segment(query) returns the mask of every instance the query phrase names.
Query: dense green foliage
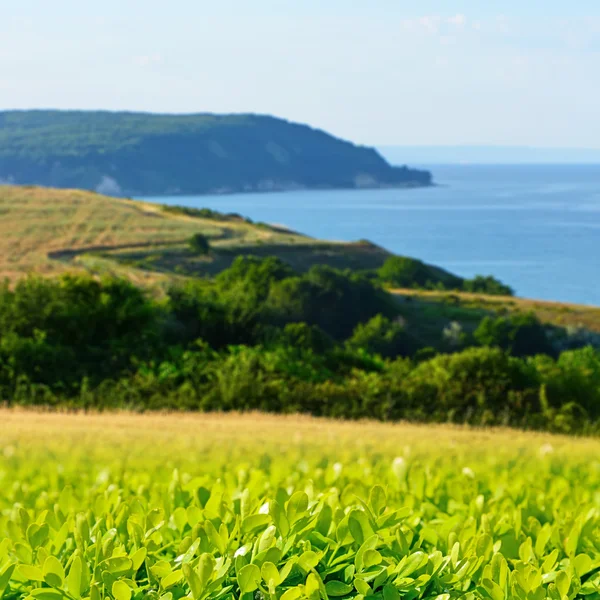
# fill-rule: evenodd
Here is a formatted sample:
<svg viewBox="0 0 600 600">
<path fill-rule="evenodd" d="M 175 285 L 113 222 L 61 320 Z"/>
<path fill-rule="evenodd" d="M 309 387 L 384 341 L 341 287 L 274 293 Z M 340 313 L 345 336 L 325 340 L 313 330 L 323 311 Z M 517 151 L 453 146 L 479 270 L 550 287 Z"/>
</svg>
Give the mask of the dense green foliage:
<svg viewBox="0 0 600 600">
<path fill-rule="evenodd" d="M 459 288 L 462 282 L 460 278 L 438 268 L 428 265 L 417 259 L 401 256 L 391 256 L 376 273 L 380 280 L 391 286 L 402 287 L 434 287 L 439 284 L 448 289 Z"/>
<path fill-rule="evenodd" d="M 134 113 L 59 111 L 0 111 L 0 181 L 94 190 L 115 195 L 146 195 L 215 193 L 310 188 L 340 188 L 430 185 L 432 180 L 429 172 L 391 166 L 372 148 L 360 147 L 309 127 L 266 116 L 250 115 L 158 115 Z"/>
<path fill-rule="evenodd" d="M 210 250 L 210 244 L 206 236 L 200 233 L 196 233 L 190 238 L 189 242 L 189 246 L 193 253 L 197 255 L 205 255 L 209 254 Z"/>
<path fill-rule="evenodd" d="M 502 283 L 493 277 L 489 276 L 477 276 L 471 280 L 467 279 L 463 283 L 462 289 L 467 292 L 488 294 L 489 295 L 498 295 L 511 296 L 514 292 L 510 287 Z"/>
<path fill-rule="evenodd" d="M 537 353 L 552 354 L 553 350 L 552 345 L 546 333 L 533 314 L 517 314 L 506 317 L 499 317 L 495 318 L 485 317 L 480 324 L 474 334 L 475 339 L 482 345 L 499 347 L 517 356 L 526 356 Z"/>
<path fill-rule="evenodd" d="M 275 412 L 304 412 L 322 416 L 509 424 L 525 427 L 595 431 L 600 417 L 600 354 L 592 348 L 570 350 L 559 355 L 549 331 L 531 315 L 484 318 L 472 334 L 451 323 L 439 335 L 435 348 L 425 343 L 402 315 L 401 305 L 390 295 L 362 275 L 316 266 L 301 276 L 279 259 L 240 258 L 213 280 L 191 280 L 171 288 L 163 301 L 148 299 L 138 288 L 123 280 L 98 281 L 87 277 L 66 276 L 58 280 L 27 279 L 0 291 L 0 398 L 14 404 L 69 404 L 86 407 L 172 408 L 202 410 L 260 409 Z"/>
<path fill-rule="evenodd" d="M 438 267 L 427 264 L 420 260 L 403 256 L 390 256 L 373 276 L 383 284 L 390 287 L 436 290 L 454 290 L 493 295 L 501 295 L 512 296 L 514 292 L 511 288 L 491 276 L 477 276 L 472 279 L 465 279 Z"/>
<path fill-rule="evenodd" d="M 600 596 L 600 518 L 596 496 L 600 481 L 597 442 L 502 433 L 487 434 L 455 430 L 342 424 L 294 419 L 234 418 L 206 419 L 113 415 L 109 417 L 3 413 L 3 475 L 6 484 L 0 487 L 0 591 L 6 600 L 332 600 L 336 598 L 351 600 L 598 600 Z"/>
</svg>

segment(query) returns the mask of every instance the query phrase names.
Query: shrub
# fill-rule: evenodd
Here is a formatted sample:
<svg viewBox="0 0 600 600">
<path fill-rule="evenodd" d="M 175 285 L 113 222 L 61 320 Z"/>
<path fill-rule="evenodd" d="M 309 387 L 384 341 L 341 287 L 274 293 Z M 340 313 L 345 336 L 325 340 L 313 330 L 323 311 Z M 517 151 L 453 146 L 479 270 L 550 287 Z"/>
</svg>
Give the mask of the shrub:
<svg viewBox="0 0 600 600">
<path fill-rule="evenodd" d="M 449 418 L 459 421 L 473 419 L 488 411 L 499 423 L 503 414 L 508 420 L 506 424 L 521 424 L 526 415 L 536 412 L 539 396 L 539 381 L 535 370 L 520 360 L 497 348 L 471 348 L 460 353 L 449 355 L 439 355 L 428 361 L 421 363 L 409 376 L 406 382 L 407 394 L 412 400 L 411 405 L 424 406 L 431 415 L 438 414 L 441 419 Z"/>
<path fill-rule="evenodd" d="M 287 323 L 283 329 L 278 331 L 276 338 L 277 343 L 282 346 L 293 349 L 311 350 L 317 354 L 323 354 L 333 349 L 334 345 L 333 339 L 318 326 L 300 322 L 299 323 Z"/>
<path fill-rule="evenodd" d="M 388 258 L 382 266 L 378 269 L 377 274 L 380 280 L 390 285 L 409 288 L 414 287 L 425 287 L 431 280 L 431 273 L 430 269 L 426 264 L 419 260 L 407 257 L 399 256 L 393 256 Z"/>
<path fill-rule="evenodd" d="M 484 317 L 474 333 L 474 337 L 481 346 L 497 347 L 510 352 L 516 356 L 531 356 L 537 354 L 543 354 L 554 355 L 554 350 L 543 326 L 532 312 L 527 314 L 517 314 L 504 317 Z"/>
<path fill-rule="evenodd" d="M 514 292 L 510 286 L 504 284 L 497 279 L 491 276 L 481 276 L 479 275 L 472 279 L 468 279 L 463 282 L 463 290 L 467 292 L 487 294 L 490 295 L 499 295 L 510 296 L 514 295 Z"/>
<path fill-rule="evenodd" d="M 210 244 L 207 238 L 203 234 L 197 233 L 190 238 L 189 242 L 189 246 L 192 252 L 197 255 L 206 255 L 210 253 Z"/>
<path fill-rule="evenodd" d="M 362 276 L 343 272 L 328 267 L 314 266 L 303 276 L 283 280 L 272 287 L 268 298 L 266 307 L 275 323 L 282 324 L 301 321 L 318 326 L 334 338 L 340 340 L 347 338 L 359 322 L 365 322 L 379 313 L 390 318 L 397 314 L 397 307 L 394 301 L 389 295 Z"/>
<path fill-rule="evenodd" d="M 393 321 L 381 315 L 377 315 L 365 323 L 358 324 L 354 331 L 352 337 L 346 342 L 349 348 L 366 350 L 370 353 L 379 355 L 385 358 L 394 358 L 398 356 L 412 356 L 419 347 L 417 340 L 406 332 L 404 325 L 397 321 Z"/>
</svg>

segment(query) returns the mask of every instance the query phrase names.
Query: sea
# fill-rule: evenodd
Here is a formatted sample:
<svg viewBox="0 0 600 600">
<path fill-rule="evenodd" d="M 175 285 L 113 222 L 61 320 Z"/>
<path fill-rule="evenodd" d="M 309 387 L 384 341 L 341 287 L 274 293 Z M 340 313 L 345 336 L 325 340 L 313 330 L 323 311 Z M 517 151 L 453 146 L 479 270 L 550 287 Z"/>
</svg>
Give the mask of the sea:
<svg viewBox="0 0 600 600">
<path fill-rule="evenodd" d="M 151 201 L 238 213 L 257 221 L 279 224 L 318 238 L 348 241 L 367 239 L 395 253 L 418 258 L 447 269 L 462 276 L 493 275 L 511 286 L 518 296 L 600 306 L 600 165 L 419 165 L 432 171 L 436 185 L 430 188 L 407 189 L 311 191 L 145 198 Z"/>
</svg>

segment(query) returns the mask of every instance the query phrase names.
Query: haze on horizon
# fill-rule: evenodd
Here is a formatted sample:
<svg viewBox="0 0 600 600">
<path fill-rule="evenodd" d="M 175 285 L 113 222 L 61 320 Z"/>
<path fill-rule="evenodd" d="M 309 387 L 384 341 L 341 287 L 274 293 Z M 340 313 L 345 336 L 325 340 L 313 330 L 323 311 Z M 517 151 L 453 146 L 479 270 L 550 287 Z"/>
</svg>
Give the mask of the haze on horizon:
<svg viewBox="0 0 600 600">
<path fill-rule="evenodd" d="M 258 0 L 250 5 L 242 0 L 222 0 L 218 3 L 189 0 L 106 0 L 102 3 L 83 3 L 76 0 L 5 0 L 0 6 L 0 109 L 37 108 L 136 110 L 155 112 L 248 112 L 267 113 L 316 126 L 358 143 L 382 146 L 511 146 L 600 149 L 600 120 L 597 115 L 600 81 L 594 74 L 600 71 L 600 6 L 596 0 L 582 0 L 567 4 L 558 0 L 508 0 L 501 5 L 470 0 L 423 0 L 418 3 L 396 0 L 380 0 L 351 7 L 345 0 L 328 0 L 326 6 L 318 0 Z"/>
</svg>

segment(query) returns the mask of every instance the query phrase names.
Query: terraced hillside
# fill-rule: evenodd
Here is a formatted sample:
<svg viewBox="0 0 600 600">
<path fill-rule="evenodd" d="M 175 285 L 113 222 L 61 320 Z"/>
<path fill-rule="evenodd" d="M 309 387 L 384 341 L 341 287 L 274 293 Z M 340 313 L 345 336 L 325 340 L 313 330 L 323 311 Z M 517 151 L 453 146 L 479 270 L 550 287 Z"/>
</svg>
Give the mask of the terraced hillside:
<svg viewBox="0 0 600 600">
<path fill-rule="evenodd" d="M 380 267 L 390 253 L 369 243 L 340 243 L 319 241 L 283 228 L 253 223 L 237 215 L 223 215 L 204 210 L 196 214 L 178 213 L 153 204 L 113 198 L 90 192 L 32 187 L 0 186 L 0 276 L 13 280 L 29 273 L 54 274 L 75 268 L 94 272 L 126 275 L 137 281 L 154 281 L 175 276 L 211 274 L 226 268 L 238 254 L 279 256 L 301 271 L 315 264 L 329 264 L 337 267 L 363 269 Z M 209 256 L 197 256 L 188 248 L 188 240 L 198 232 L 207 237 L 212 249 Z"/>
</svg>

